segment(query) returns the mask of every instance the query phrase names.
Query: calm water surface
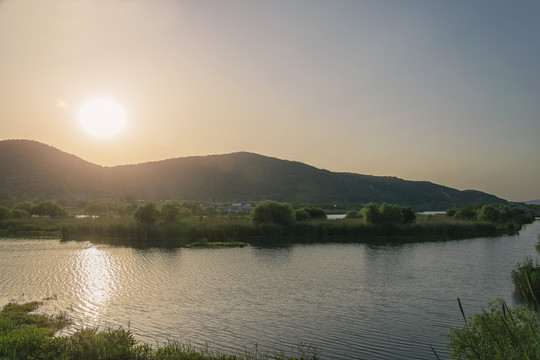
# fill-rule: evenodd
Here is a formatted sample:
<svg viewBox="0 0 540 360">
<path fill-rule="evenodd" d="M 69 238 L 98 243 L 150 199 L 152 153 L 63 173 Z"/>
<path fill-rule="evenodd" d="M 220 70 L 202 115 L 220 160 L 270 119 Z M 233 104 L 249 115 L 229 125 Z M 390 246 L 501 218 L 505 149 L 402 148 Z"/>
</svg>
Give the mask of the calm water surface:
<svg viewBox="0 0 540 360">
<path fill-rule="evenodd" d="M 153 344 L 173 339 L 198 345 L 206 344 L 228 351 L 259 348 L 286 351 L 301 342 L 317 345 L 322 358 L 347 359 L 433 359 L 429 344 L 433 345 L 442 357 L 448 357 L 445 340 L 440 336 L 452 326 L 463 325 L 455 298 L 460 297 L 469 315 L 487 306 L 497 296 L 513 304 L 513 287 L 510 277 L 510 270 L 527 256 L 536 257 L 534 248 L 540 228 L 539 221 L 525 227 L 519 236 L 391 246 L 377 246 L 361 244 L 314 244 L 275 248 L 250 247 L 229 249 L 136 249 L 51 240 L 0 240 L 0 307 L 11 300 L 24 301 L 53 297 L 41 310 L 49 313 L 65 311 L 74 318 L 75 326 L 129 326 L 138 340 Z"/>
</svg>

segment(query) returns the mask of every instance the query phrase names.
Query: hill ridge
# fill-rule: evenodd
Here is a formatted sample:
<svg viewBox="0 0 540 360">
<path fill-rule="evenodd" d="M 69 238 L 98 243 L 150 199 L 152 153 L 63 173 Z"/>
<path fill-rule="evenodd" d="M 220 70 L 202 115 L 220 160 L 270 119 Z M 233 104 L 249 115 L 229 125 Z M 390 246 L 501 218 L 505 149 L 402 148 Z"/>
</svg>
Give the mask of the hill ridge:
<svg viewBox="0 0 540 360">
<path fill-rule="evenodd" d="M 344 172 L 333 172 L 300 162 L 281 159 L 246 151 L 240 151 L 226 154 L 180 157 L 147 162 L 106 167 L 91 163 L 75 155 L 69 154 L 51 146 L 32 140 L 2 140 L 0 145 L 0 188 L 12 197 L 34 196 L 58 197 L 83 194 L 88 197 L 118 197 L 129 195 L 140 199 L 159 200 L 171 199 L 204 201 L 213 200 L 245 201 L 274 200 L 298 203 L 350 203 L 385 202 L 411 206 L 417 208 L 442 210 L 457 204 L 490 203 L 507 203 L 504 199 L 476 190 L 462 191 L 427 181 L 411 181 L 392 176 L 378 176 Z"/>
</svg>

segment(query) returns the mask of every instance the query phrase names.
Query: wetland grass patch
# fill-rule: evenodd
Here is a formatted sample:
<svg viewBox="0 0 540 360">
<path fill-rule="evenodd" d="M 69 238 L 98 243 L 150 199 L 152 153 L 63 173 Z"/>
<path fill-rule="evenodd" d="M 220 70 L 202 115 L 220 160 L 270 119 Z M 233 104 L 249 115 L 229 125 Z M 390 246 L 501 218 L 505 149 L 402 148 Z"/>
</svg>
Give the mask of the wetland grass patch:
<svg viewBox="0 0 540 360">
<path fill-rule="evenodd" d="M 261 352 L 258 348 L 254 351 L 246 351 L 235 354 L 228 354 L 216 349 L 212 349 L 208 346 L 198 348 L 175 341 L 171 341 L 161 346 L 154 347 L 150 345 L 141 343 L 134 339 L 133 333 L 120 327 L 101 330 L 94 328 L 83 328 L 76 331 L 73 335 L 54 337 L 55 332 L 69 324 L 69 320 L 63 315 L 53 316 L 35 314 L 31 313 L 40 306 L 40 301 L 21 304 L 9 303 L 0 312 L 0 359 L 33 360 L 51 360 L 55 359 L 70 360 L 96 359 L 107 360 L 259 360 L 315 360 L 319 359 L 316 348 L 308 345 L 300 344 L 297 349 L 292 349 L 289 354 L 282 352 Z"/>
</svg>

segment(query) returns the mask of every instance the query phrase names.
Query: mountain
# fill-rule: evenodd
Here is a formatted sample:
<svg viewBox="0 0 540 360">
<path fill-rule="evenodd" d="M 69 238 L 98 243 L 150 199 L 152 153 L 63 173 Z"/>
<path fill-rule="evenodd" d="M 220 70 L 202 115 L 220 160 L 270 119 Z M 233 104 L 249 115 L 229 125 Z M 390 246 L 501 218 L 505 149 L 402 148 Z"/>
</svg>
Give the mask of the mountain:
<svg viewBox="0 0 540 360">
<path fill-rule="evenodd" d="M 0 191 L 13 196 L 34 196 L 58 197 L 74 195 L 85 195 L 89 197 L 119 197 L 128 195 L 143 199 L 161 200 L 165 199 L 253 201 L 268 199 L 301 203 L 350 203 L 385 202 L 427 209 L 446 209 L 456 204 L 493 203 L 506 203 L 506 201 L 490 194 L 472 190 L 462 191 L 424 181 L 409 181 L 397 178 L 332 172 L 301 163 L 244 152 L 220 155 L 185 157 L 132 165 L 105 167 L 90 163 L 78 157 L 41 143 L 28 140 L 0 140 Z"/>
</svg>

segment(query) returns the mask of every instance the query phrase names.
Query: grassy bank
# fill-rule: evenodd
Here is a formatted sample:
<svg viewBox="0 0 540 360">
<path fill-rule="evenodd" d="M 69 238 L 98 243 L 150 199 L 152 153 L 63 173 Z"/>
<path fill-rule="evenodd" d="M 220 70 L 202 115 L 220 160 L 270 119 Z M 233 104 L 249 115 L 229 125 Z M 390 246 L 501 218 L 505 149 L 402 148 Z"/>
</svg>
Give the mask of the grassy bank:
<svg viewBox="0 0 540 360">
<path fill-rule="evenodd" d="M 538 313 L 521 306 L 508 307 L 504 301 L 497 299 L 490 304 L 490 308 L 466 318 L 460 301 L 459 305 L 464 321 L 464 326 L 452 328 L 446 337 L 449 341 L 448 349 L 452 351 L 451 355 L 452 359 L 482 359 L 505 360 L 540 359 L 540 319 Z"/>
<path fill-rule="evenodd" d="M 61 238 L 61 228 L 65 225 L 66 219 L 54 219 L 46 217 L 37 217 L 35 218 L 14 219 L 0 220 L 0 238 Z"/>
<path fill-rule="evenodd" d="M 360 242 L 368 240 L 393 238 L 397 241 L 420 241 L 443 240 L 495 236 L 506 233 L 494 224 L 486 222 L 466 221 L 453 221 L 453 222 L 433 220 L 429 222 L 420 222 L 413 224 L 366 224 L 360 219 L 324 220 L 296 222 L 288 226 L 273 224 L 254 224 L 247 219 L 236 219 L 218 218 L 201 220 L 197 218 L 183 219 L 174 223 L 142 224 L 128 218 L 107 218 L 103 219 L 80 219 L 66 223 L 61 227 L 62 240 L 87 240 L 114 243 L 133 242 L 134 245 L 159 245 L 182 246 L 195 242 L 208 243 L 231 242 L 237 241 L 245 243 L 273 240 L 281 242 L 320 242 L 343 241 Z"/>
<path fill-rule="evenodd" d="M 39 307 L 40 303 L 34 302 L 25 304 L 8 304 L 0 312 L 0 359 L 23 359 L 48 360 L 56 359 L 69 360 L 90 359 L 113 360 L 249 360 L 265 359 L 284 360 L 315 360 L 319 358 L 314 347 L 300 345 L 296 351 L 292 351 L 287 355 L 281 352 L 270 353 L 252 352 L 247 351 L 236 354 L 228 354 L 206 347 L 199 349 L 174 341 L 163 346 L 153 347 L 147 344 L 142 344 L 135 340 L 131 331 L 120 328 L 101 331 L 95 329 L 80 329 L 70 336 L 54 337 L 54 333 L 68 324 L 68 319 L 62 315 L 53 317 L 31 313 Z"/>
<path fill-rule="evenodd" d="M 497 299 L 490 304 L 490 308 L 477 313 L 470 317 L 466 317 L 460 300 L 458 299 L 459 306 L 464 322 L 464 326 L 452 328 L 446 336 L 449 341 L 448 348 L 451 352 L 452 358 L 463 359 L 498 359 L 502 360 L 515 359 L 536 359 L 540 360 L 540 264 L 527 257 L 522 263 L 518 263 L 511 273 L 512 280 L 518 293 L 527 306 L 516 306 L 509 308 L 503 300 Z M 437 357 L 436 350 L 431 348 Z M 538 237 L 540 244 L 540 233 Z"/>
<path fill-rule="evenodd" d="M 89 241 L 119 245 L 142 247 L 151 246 L 177 247 L 195 243 L 228 243 L 235 242 L 250 243 L 274 241 L 281 242 L 371 242 L 391 240 L 395 242 L 433 241 L 495 236 L 515 233 L 515 226 L 511 229 L 493 223 L 468 220 L 457 220 L 443 215 L 438 216 L 420 217 L 413 224 L 367 224 L 361 219 L 321 220 L 297 221 L 287 226 L 276 224 L 255 224 L 247 218 L 232 218 L 221 216 L 203 218 L 194 216 L 171 222 L 160 222 L 153 224 L 137 222 L 131 217 L 67 218 L 37 218 L 13 219 L 0 221 L 0 237 L 25 238 L 60 238 L 64 240 Z"/>
</svg>

